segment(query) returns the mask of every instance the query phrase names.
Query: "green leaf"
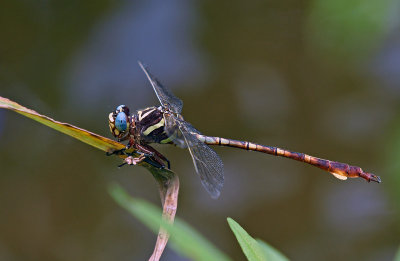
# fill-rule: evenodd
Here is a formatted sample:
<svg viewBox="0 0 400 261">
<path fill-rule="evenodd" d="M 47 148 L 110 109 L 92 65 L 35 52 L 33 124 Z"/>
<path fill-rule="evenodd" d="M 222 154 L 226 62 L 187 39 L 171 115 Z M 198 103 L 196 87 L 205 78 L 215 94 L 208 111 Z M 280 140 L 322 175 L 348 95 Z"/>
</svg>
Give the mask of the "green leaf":
<svg viewBox="0 0 400 261">
<path fill-rule="evenodd" d="M 283 255 L 277 250 L 261 240 L 256 240 L 249 235 L 237 222 L 230 218 L 227 219 L 227 220 L 241 247 L 248 260 L 253 261 L 286 261 L 290 260 Z"/>
<path fill-rule="evenodd" d="M 271 261 L 288 261 L 290 260 L 276 249 L 260 239 L 257 239 L 257 241 L 260 246 L 264 252 L 266 257 L 266 260 Z"/>
<path fill-rule="evenodd" d="M 103 151 L 110 152 L 122 149 L 126 147 L 124 144 L 115 141 L 97 134 L 84 129 L 78 127 L 68 123 L 57 121 L 47 116 L 40 114 L 33 110 L 27 108 L 13 101 L 6 98 L 0 96 L 0 108 L 2 108 L 14 111 L 38 122 L 81 141 L 98 149 Z M 152 166 L 150 159 L 146 159 L 146 161 L 138 164 L 147 168 L 155 177 L 170 176 L 171 172 L 166 169 L 159 169 Z M 126 158 L 126 154 L 116 155 L 121 158 Z M 138 156 L 134 151 L 132 154 Z"/>
<path fill-rule="evenodd" d="M 235 235 L 244 253 L 248 260 L 253 261 L 262 261 L 267 260 L 266 256 L 263 250 L 255 239 L 250 236 L 237 222 L 230 218 L 227 218 L 228 223 L 231 229 Z"/>
<path fill-rule="evenodd" d="M 6 98 L 0 96 L 0 108 L 12 110 L 27 117 L 39 122 L 49 127 L 68 135 L 73 137 L 85 143 L 104 151 L 108 151 L 121 149 L 125 148 L 125 145 L 92 132 L 83 129 L 70 124 L 57 121 L 49 117 L 40 114 L 35 111 L 22 106 L 17 103 Z"/>
<path fill-rule="evenodd" d="M 395 255 L 394 260 L 395 261 L 400 261 L 400 247 L 399 247 Z"/>
<path fill-rule="evenodd" d="M 148 202 L 138 199 L 131 198 L 119 185 L 114 184 L 109 187 L 109 192 L 116 202 L 121 206 L 127 210 L 134 216 L 142 222 L 156 234 L 160 225 L 170 234 L 170 241 L 173 245 L 173 248 L 182 255 L 193 260 L 207 261 L 212 260 L 230 260 L 225 254 L 220 251 L 186 223 L 177 218 L 173 225 L 161 219 L 161 210 Z"/>
</svg>

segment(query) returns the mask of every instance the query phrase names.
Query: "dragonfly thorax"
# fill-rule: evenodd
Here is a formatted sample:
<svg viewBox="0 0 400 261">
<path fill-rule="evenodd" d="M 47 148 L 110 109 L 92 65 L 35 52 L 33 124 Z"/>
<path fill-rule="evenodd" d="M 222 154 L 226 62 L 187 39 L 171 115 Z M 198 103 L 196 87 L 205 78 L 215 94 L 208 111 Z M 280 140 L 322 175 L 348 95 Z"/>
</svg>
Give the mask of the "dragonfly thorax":
<svg viewBox="0 0 400 261">
<path fill-rule="evenodd" d="M 109 114 L 109 125 L 110 131 L 114 137 L 118 138 L 119 141 L 125 140 L 131 138 L 142 143 L 163 143 L 161 144 L 171 143 L 171 141 L 165 130 L 165 125 L 164 112 L 161 106 L 159 107 L 149 107 L 132 114 L 129 113 L 129 108 L 124 105 L 119 105 L 115 111 Z"/>
<path fill-rule="evenodd" d="M 161 106 L 159 107 L 149 107 L 142 110 L 138 110 L 135 116 L 135 122 L 137 133 L 141 136 L 141 140 L 147 143 L 161 143 L 163 144 L 168 143 L 172 143 L 168 136 L 165 130 L 165 125 L 164 112 Z"/>
</svg>

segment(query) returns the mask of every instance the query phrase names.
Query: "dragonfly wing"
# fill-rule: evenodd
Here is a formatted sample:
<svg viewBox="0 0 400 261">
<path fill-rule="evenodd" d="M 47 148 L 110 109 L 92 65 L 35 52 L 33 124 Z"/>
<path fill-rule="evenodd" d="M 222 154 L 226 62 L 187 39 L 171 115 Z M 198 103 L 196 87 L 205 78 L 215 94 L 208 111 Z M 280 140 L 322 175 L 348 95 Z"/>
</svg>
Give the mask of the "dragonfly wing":
<svg viewBox="0 0 400 261">
<path fill-rule="evenodd" d="M 174 144 L 181 148 L 188 148 L 187 143 L 180 129 L 179 128 L 180 124 L 180 120 L 178 119 L 174 116 L 170 114 L 164 113 L 165 126 L 164 127 L 165 131 L 167 135 L 172 141 Z"/>
<path fill-rule="evenodd" d="M 200 134 L 195 128 L 188 123 L 184 121 L 180 121 L 179 128 L 182 135 L 186 143 L 194 163 L 195 169 L 199 176 L 203 185 L 208 192 L 212 198 L 218 198 L 224 183 L 223 165 L 222 161 L 216 152 L 207 145 L 197 139 L 196 134 Z"/>
<path fill-rule="evenodd" d="M 183 106 L 183 101 L 181 100 L 177 97 L 167 88 L 162 85 L 149 71 L 147 67 L 143 65 L 140 61 L 138 61 L 139 65 L 146 75 L 152 86 L 162 106 L 166 107 L 173 112 L 179 114 L 181 113 Z"/>
</svg>

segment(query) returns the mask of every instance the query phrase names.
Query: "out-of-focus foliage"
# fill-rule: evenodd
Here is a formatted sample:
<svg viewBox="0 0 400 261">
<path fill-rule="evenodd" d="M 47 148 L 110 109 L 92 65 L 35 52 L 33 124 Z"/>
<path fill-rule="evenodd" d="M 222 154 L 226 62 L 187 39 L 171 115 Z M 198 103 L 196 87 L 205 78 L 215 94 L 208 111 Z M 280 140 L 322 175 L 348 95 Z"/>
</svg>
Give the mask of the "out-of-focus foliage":
<svg viewBox="0 0 400 261">
<path fill-rule="evenodd" d="M 241 247 L 248 260 L 253 261 L 262 261 L 267 260 L 266 256 L 263 250 L 255 239 L 250 236 L 239 224 L 229 217 L 227 220 L 229 225 Z"/>
<path fill-rule="evenodd" d="M 109 191 L 111 195 L 118 204 L 125 209 L 151 229 L 154 233 L 158 234 L 158 229 L 160 225 L 170 233 L 170 241 L 173 245 L 173 248 L 182 255 L 194 260 L 205 260 L 203 261 L 212 260 L 230 260 L 225 254 L 220 251 L 202 236 L 187 224 L 181 220 L 175 218 L 175 223 L 172 225 L 160 219 L 162 213 L 159 208 L 143 200 L 131 198 L 120 186 L 114 184 L 110 187 Z"/>
<path fill-rule="evenodd" d="M 306 29 L 308 34 L 308 39 L 312 52 L 316 51 L 327 57 L 340 60 L 344 63 L 355 61 L 364 61 L 375 50 L 385 37 L 387 32 L 393 27 L 394 19 L 397 19 L 398 0 L 338 0 L 334 1 L 318 0 L 314 0 L 311 6 L 309 18 Z"/>
<path fill-rule="evenodd" d="M 249 235 L 237 222 L 230 218 L 227 219 L 227 220 L 231 229 L 235 235 L 242 249 L 248 260 L 253 261 L 288 261 L 288 258 L 287 258 L 274 248 L 270 246 L 266 243 L 261 240 L 256 240 Z"/>
<path fill-rule="evenodd" d="M 399 247 L 396 254 L 394 258 L 394 261 L 400 261 L 400 247 Z"/>
<path fill-rule="evenodd" d="M 160 225 L 168 231 L 171 235 L 170 240 L 174 249 L 182 255 L 193 260 L 202 260 L 206 261 L 211 260 L 230 260 L 227 256 L 216 248 L 213 244 L 208 241 L 186 223 L 177 217 L 173 225 L 160 219 L 161 214 L 161 210 L 157 207 L 143 200 L 130 197 L 125 190 L 118 185 L 112 184 L 109 190 L 110 194 L 119 205 L 124 208 L 148 227 L 156 234 Z M 237 222 L 228 217 L 228 222 L 248 260 L 253 261 L 285 261 L 289 260 L 278 251 L 261 240 L 254 240 Z"/>
<path fill-rule="evenodd" d="M 289 260 L 289 259 L 276 249 L 260 239 L 256 239 L 259 245 L 263 250 L 266 256 L 266 260 L 287 261 Z"/>
</svg>

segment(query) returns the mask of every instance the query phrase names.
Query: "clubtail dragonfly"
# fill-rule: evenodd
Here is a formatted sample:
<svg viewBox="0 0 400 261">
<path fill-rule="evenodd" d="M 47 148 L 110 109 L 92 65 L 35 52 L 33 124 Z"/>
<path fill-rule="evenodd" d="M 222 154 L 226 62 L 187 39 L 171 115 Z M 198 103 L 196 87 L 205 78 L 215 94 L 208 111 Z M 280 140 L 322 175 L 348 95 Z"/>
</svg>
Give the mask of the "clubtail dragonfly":
<svg viewBox="0 0 400 261">
<path fill-rule="evenodd" d="M 266 146 L 250 142 L 203 135 L 190 124 L 184 120 L 181 114 L 183 102 L 157 80 L 141 62 L 138 63 L 146 75 L 152 86 L 161 105 L 157 107 L 151 107 L 131 113 L 128 107 L 124 105 L 118 106 L 115 111 L 109 114 L 109 125 L 111 133 L 120 141 L 129 140 L 126 149 L 114 153 L 125 153 L 129 155 L 130 150 L 140 153 L 140 157 L 127 157 L 124 164 L 136 164 L 151 156 L 161 167 L 165 167 L 165 163 L 170 169 L 170 164 L 167 158 L 149 145 L 152 143 L 171 144 L 188 149 L 193 160 L 195 169 L 199 176 L 204 187 L 213 198 L 217 198 L 224 183 L 223 164 L 219 156 L 207 145 L 215 145 L 232 147 L 247 150 L 256 151 L 292 159 L 309 164 L 329 172 L 338 179 L 345 180 L 349 177 L 353 178 L 360 177 L 368 181 L 381 182 L 380 178 L 374 174 L 365 172 L 359 167 L 315 157 L 302 153 L 294 152 L 276 147 Z"/>
</svg>

